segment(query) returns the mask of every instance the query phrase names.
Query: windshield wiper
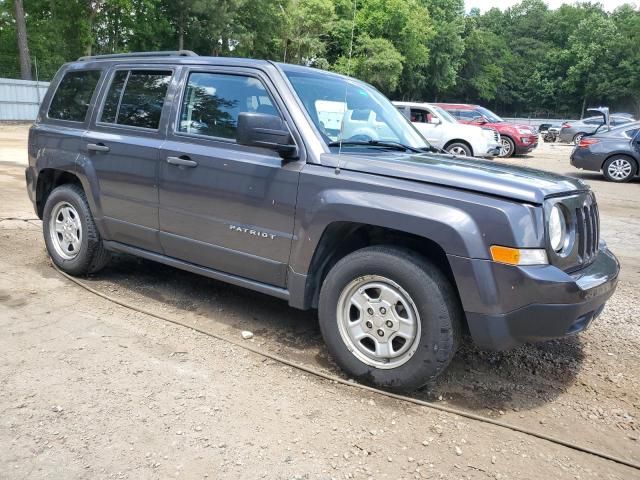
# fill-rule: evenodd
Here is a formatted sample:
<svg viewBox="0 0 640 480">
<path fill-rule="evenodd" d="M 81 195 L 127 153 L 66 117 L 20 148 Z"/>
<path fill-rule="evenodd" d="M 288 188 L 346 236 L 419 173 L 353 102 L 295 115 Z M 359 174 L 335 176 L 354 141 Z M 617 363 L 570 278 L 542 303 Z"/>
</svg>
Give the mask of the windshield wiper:
<svg viewBox="0 0 640 480">
<path fill-rule="evenodd" d="M 365 141 L 351 141 L 347 140 L 342 142 L 338 141 L 331 142 L 327 145 L 330 147 L 339 147 L 340 145 L 347 146 L 370 146 L 387 148 L 391 148 L 404 151 L 409 151 L 417 153 L 424 153 L 424 151 L 418 148 L 412 147 L 408 145 L 403 144 L 399 142 L 391 141 L 379 141 L 375 140 Z"/>
</svg>

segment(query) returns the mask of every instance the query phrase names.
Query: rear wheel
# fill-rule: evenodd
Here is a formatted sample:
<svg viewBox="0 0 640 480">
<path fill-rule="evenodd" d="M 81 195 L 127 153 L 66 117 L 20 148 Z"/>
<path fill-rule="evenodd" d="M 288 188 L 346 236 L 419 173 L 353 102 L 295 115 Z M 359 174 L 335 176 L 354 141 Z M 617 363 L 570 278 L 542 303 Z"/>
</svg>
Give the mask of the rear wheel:
<svg viewBox="0 0 640 480">
<path fill-rule="evenodd" d="M 43 214 L 43 227 L 45 243 L 49 254 L 54 264 L 67 273 L 74 275 L 84 275 L 96 272 L 105 267 L 110 258 L 110 253 L 104 248 L 102 240 L 93 220 L 85 194 L 79 185 L 68 184 L 57 187 L 53 190 L 46 201 Z"/>
<path fill-rule="evenodd" d="M 365 383 L 397 391 L 410 391 L 423 386 L 434 380 L 448 365 L 458 346 L 462 312 L 455 290 L 442 272 L 424 258 L 408 250 L 382 246 L 364 248 L 345 257 L 332 268 L 324 281 L 320 295 L 319 314 L 321 331 L 332 357 L 347 374 Z"/>
<path fill-rule="evenodd" d="M 615 156 L 606 161 L 603 167 L 603 174 L 608 181 L 619 183 L 624 183 L 629 181 L 637 174 L 637 164 L 630 158 L 623 156 Z"/>
<path fill-rule="evenodd" d="M 460 156 L 473 156 L 471 149 L 469 146 L 461 142 L 456 142 L 447 146 L 446 149 L 447 152 L 453 155 Z"/>
<path fill-rule="evenodd" d="M 512 157 L 515 152 L 515 145 L 512 139 L 503 135 L 500 140 L 501 144 L 500 151 L 498 156 L 501 158 L 507 158 Z"/>
</svg>

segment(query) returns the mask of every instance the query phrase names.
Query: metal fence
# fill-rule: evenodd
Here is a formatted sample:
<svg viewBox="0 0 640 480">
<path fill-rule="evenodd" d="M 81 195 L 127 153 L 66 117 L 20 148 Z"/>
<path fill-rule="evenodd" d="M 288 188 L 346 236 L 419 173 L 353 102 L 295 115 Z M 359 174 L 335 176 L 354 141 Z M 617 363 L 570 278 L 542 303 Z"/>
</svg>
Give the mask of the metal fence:
<svg viewBox="0 0 640 480">
<path fill-rule="evenodd" d="M 0 78 L 0 121 L 32 121 L 36 118 L 40 104 L 49 86 L 49 82 L 20 80 Z"/>
</svg>

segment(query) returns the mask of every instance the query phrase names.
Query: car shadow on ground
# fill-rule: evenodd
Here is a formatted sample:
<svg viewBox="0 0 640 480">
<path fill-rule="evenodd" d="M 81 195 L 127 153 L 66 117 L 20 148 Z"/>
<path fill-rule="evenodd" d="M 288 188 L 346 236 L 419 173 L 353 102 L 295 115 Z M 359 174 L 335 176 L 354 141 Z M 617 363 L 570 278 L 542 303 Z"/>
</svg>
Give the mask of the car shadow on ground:
<svg viewBox="0 0 640 480">
<path fill-rule="evenodd" d="M 282 356 L 311 366 L 315 366 L 339 376 L 345 376 L 329 357 L 320 333 L 316 311 L 300 311 L 289 307 L 286 302 L 255 292 L 153 262 L 127 255 L 116 255 L 107 269 L 89 279 L 92 286 L 112 296 L 123 296 L 129 303 L 133 297 L 139 307 L 155 309 L 164 305 L 205 320 L 198 325 L 207 327 L 207 321 L 229 328 L 239 336 L 242 330 L 252 331 L 258 344 Z M 573 383 L 584 359 L 583 349 L 579 336 L 567 339 L 523 346 L 506 352 L 484 352 L 476 349 L 467 338 L 448 369 L 435 384 L 412 394 L 416 398 L 431 401 L 443 401 L 450 405 L 486 414 L 506 409 L 527 410 L 552 401 Z"/>
<path fill-rule="evenodd" d="M 586 181 L 593 182 L 597 182 L 610 183 L 614 184 L 616 182 L 608 182 L 601 173 L 597 172 L 584 172 L 580 171 L 576 172 L 574 171 L 565 173 L 566 175 L 581 179 Z M 626 183 L 628 184 L 640 183 L 640 176 L 636 176 L 636 177 Z M 620 185 L 625 185 L 624 183 Z"/>
</svg>

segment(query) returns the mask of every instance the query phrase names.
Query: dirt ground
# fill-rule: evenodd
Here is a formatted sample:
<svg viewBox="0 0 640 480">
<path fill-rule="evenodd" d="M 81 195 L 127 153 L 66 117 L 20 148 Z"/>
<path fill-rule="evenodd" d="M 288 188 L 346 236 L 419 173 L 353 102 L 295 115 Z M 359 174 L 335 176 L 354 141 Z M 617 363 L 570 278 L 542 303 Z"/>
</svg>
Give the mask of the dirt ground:
<svg viewBox="0 0 640 480">
<path fill-rule="evenodd" d="M 287 367 L 199 333 L 120 307 L 81 289 L 53 271 L 44 248 L 40 223 L 34 217 L 24 186 L 26 127 L 0 125 L 0 218 L 19 218 L 24 220 L 0 220 L 0 447 L 0 479 L 42 478 L 87 479 L 103 478 L 358 479 L 640 479 L 636 470 L 522 434 L 338 385 Z M 526 346 L 504 353 L 483 353 L 467 343 L 432 392 L 415 392 L 416 397 L 506 421 L 640 463 L 640 301 L 637 282 L 640 277 L 640 215 L 636 204 L 639 184 L 610 185 L 595 175 L 578 173 L 568 165 L 569 147 L 544 145 L 531 156 L 507 161 L 579 176 L 592 185 L 599 199 L 604 237 L 622 261 L 623 271 L 618 291 L 590 330 L 576 338 Z M 242 329 L 254 332 L 251 345 L 334 374 L 341 374 L 326 355 L 314 312 L 295 311 L 279 300 L 129 256 L 118 256 L 104 272 L 86 280 L 94 288 L 152 311 L 182 320 L 210 332 L 239 339 Z"/>
</svg>

